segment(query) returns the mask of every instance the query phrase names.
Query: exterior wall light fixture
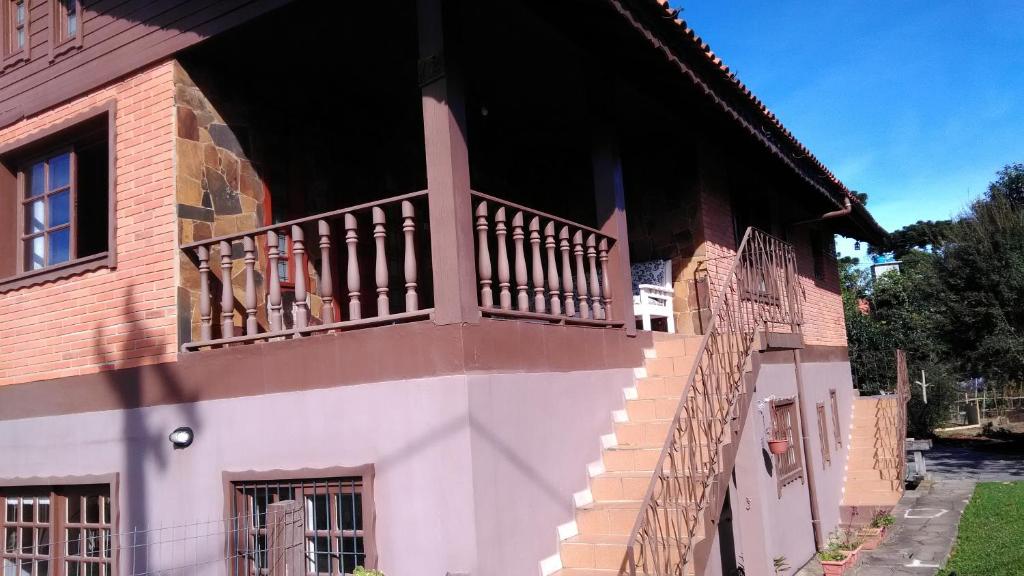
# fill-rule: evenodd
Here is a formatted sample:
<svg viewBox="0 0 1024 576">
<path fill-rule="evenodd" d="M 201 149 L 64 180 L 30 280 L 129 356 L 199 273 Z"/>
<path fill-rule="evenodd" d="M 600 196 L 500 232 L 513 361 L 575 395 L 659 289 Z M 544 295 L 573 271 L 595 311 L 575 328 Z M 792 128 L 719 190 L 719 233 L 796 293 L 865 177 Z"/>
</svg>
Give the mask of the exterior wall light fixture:
<svg viewBox="0 0 1024 576">
<path fill-rule="evenodd" d="M 194 432 L 190 427 L 185 426 L 177 428 L 171 432 L 168 438 L 175 449 L 183 449 L 188 447 L 193 443 L 194 437 Z"/>
</svg>

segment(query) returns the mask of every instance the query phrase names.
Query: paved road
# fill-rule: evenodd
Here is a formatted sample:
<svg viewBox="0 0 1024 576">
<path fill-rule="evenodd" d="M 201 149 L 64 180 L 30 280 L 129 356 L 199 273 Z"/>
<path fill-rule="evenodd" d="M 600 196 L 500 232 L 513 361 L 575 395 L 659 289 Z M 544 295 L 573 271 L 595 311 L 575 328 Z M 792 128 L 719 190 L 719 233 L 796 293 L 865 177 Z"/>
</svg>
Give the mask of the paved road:
<svg viewBox="0 0 1024 576">
<path fill-rule="evenodd" d="M 936 445 L 932 450 L 925 453 L 926 467 L 934 479 L 939 481 L 952 480 L 972 480 L 977 482 L 998 481 L 1024 481 L 1024 449 L 1017 451 L 1009 448 L 1001 450 L 977 450 L 966 448 Z"/>
</svg>

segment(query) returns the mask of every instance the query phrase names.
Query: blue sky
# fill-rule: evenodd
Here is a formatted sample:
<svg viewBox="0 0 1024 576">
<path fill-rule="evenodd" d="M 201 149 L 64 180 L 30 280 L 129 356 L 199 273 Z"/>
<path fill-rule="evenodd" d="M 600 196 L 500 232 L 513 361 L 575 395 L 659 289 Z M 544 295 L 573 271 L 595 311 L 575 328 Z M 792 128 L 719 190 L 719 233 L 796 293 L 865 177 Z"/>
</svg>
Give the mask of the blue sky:
<svg viewBox="0 0 1024 576">
<path fill-rule="evenodd" d="M 886 229 L 892 230 L 918 220 L 943 219 L 960 212 L 971 199 L 982 193 L 1000 167 L 1014 161 L 1024 162 L 1024 2 L 1017 0 L 908 1 L 829 0 L 825 1 L 706 0 L 673 1 L 689 24 L 809 149 L 852 189 L 870 194 L 869 209 Z M 852 255 L 852 242 L 840 242 L 839 252 Z"/>
</svg>

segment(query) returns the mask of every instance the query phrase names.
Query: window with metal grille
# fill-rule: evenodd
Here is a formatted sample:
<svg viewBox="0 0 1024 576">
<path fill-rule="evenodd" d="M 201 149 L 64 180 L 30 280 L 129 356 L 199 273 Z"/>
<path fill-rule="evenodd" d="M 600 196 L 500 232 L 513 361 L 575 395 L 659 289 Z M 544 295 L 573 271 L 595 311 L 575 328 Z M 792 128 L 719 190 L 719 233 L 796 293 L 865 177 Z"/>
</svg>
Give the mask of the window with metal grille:
<svg viewBox="0 0 1024 576">
<path fill-rule="evenodd" d="M 821 448 L 823 468 L 831 463 L 831 457 L 825 408 L 823 403 L 817 403 L 816 408 L 819 437 Z"/>
<path fill-rule="evenodd" d="M 832 389 L 829 393 L 832 413 L 834 436 L 837 449 L 842 447 L 841 431 L 839 409 L 836 390 Z"/>
<path fill-rule="evenodd" d="M 266 516 L 269 504 L 289 500 L 299 501 L 304 511 L 304 534 L 307 574 L 339 576 L 353 573 L 357 566 L 366 566 L 374 561 L 368 524 L 372 512 L 367 509 L 368 499 L 363 476 L 329 478 L 233 482 L 232 487 L 234 492 L 232 517 L 236 523 L 232 538 L 232 572 L 234 576 L 262 576 L 269 574 L 268 561 Z"/>
<path fill-rule="evenodd" d="M 780 490 L 785 485 L 803 476 L 801 453 L 799 445 L 799 423 L 795 401 L 791 399 L 775 400 L 772 405 L 772 416 L 776 432 L 787 439 L 788 445 L 786 452 L 775 456 L 777 471 L 778 485 Z"/>
<path fill-rule="evenodd" d="M 113 576 L 112 521 L 113 516 L 109 485 L 29 487 L 0 488 L 0 502 L 4 511 L 0 519 L 0 532 L 3 536 L 3 547 L 0 551 L 4 576 Z"/>
</svg>

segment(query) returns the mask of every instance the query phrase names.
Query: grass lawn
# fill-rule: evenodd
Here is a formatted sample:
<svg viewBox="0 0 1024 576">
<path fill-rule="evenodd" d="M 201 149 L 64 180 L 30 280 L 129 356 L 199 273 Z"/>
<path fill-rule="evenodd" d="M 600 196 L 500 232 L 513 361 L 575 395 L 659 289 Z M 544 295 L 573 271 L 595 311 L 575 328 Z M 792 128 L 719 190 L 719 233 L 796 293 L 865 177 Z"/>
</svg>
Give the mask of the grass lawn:
<svg viewBox="0 0 1024 576">
<path fill-rule="evenodd" d="M 958 534 L 951 558 L 938 576 L 981 576 L 1024 575 L 1024 482 L 1004 483 L 979 483 L 971 500 L 965 510 L 959 526 Z"/>
</svg>

